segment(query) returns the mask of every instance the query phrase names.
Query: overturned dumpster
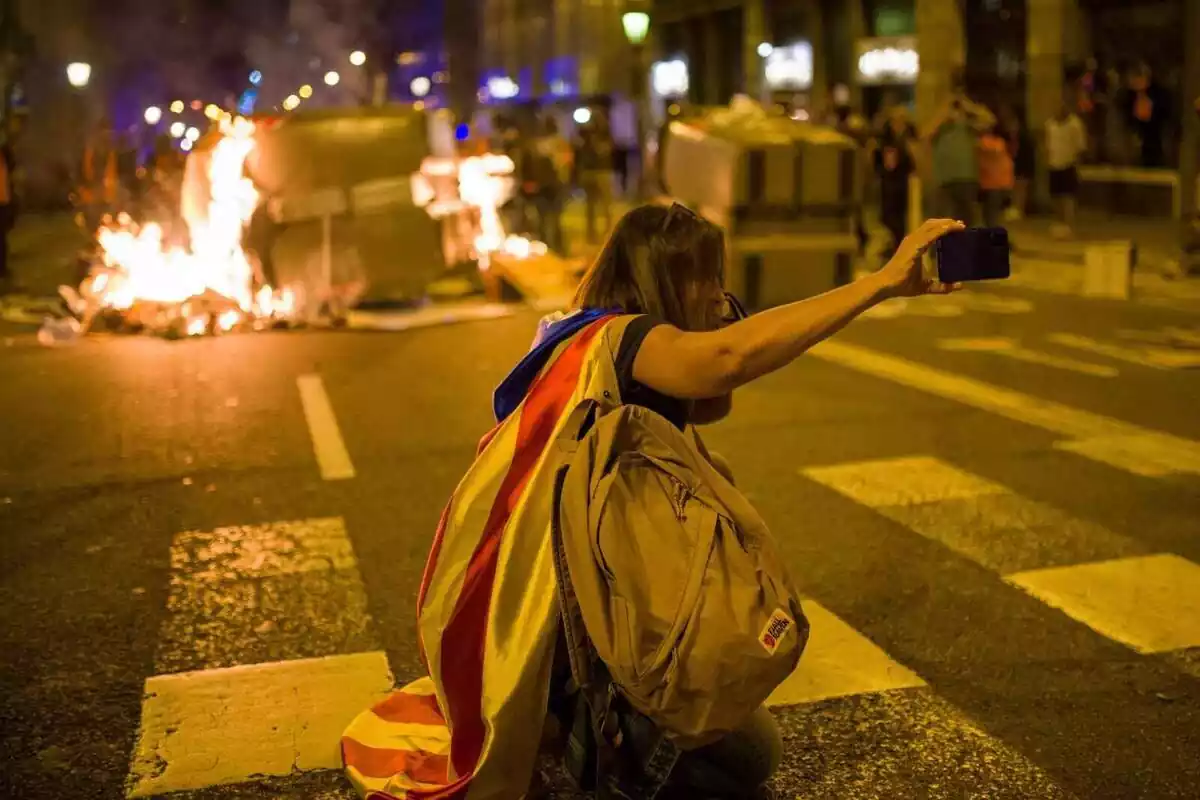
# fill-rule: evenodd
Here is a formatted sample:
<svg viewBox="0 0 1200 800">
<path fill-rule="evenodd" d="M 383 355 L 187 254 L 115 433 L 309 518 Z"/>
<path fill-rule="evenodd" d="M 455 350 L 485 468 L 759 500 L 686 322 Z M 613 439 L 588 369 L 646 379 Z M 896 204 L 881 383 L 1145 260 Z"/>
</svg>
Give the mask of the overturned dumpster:
<svg viewBox="0 0 1200 800">
<path fill-rule="evenodd" d="M 246 168 L 260 195 L 260 204 L 250 225 L 248 243 L 258 256 L 268 283 L 294 288 L 305 315 L 373 303 L 408 302 L 422 297 L 428 284 L 445 270 L 441 224 L 414 201 L 411 181 L 429 155 L 452 155 L 453 140 L 447 125 L 438 117 L 409 107 L 311 110 L 260 123 Z"/>
<path fill-rule="evenodd" d="M 854 219 L 859 207 L 859 163 L 854 142 L 836 131 L 767 112 L 753 101 L 736 102 L 729 108 L 711 109 L 689 119 L 671 123 L 661 165 L 663 182 L 670 195 L 725 228 L 728 239 L 727 285 L 750 306 L 763 308 L 809 297 L 850 281 L 857 242 L 854 232 Z"/>
</svg>

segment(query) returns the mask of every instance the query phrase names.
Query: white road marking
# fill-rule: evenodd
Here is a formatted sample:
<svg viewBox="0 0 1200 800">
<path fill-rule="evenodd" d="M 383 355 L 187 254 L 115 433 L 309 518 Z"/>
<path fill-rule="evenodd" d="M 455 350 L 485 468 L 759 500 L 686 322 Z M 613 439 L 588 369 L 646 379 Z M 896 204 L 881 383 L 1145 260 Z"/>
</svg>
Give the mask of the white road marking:
<svg viewBox="0 0 1200 800">
<path fill-rule="evenodd" d="M 843 621 L 814 601 L 805 599 L 803 603 L 804 612 L 810 623 L 810 638 L 798 667 L 767 699 L 768 706 L 781 706 L 815 702 L 828 698 L 924 686 L 925 682 L 920 677 L 892 659 L 882 650 Z"/>
<path fill-rule="evenodd" d="M 934 458 L 914 457 L 852 463 L 802 470 L 802 474 L 971 559 L 1050 606 L 1104 635 L 1143 653 L 1158 653 L 1200 646 L 1200 566 L 1173 554 L 1148 554 L 1143 544 L 1093 523 L 1075 519 L 1050 506 L 1026 498 Z"/>
<path fill-rule="evenodd" d="M 315 373 L 297 376 L 297 384 L 322 478 L 329 481 L 355 478 L 355 470 L 341 435 L 337 420 L 320 376 Z"/>
<path fill-rule="evenodd" d="M 1200 443 L 990 384 L 848 343 L 826 341 L 808 351 L 815 357 L 911 388 L 958 402 L 1026 424 L 1036 426 L 1071 439 L 1091 440 L 1120 438 L 1137 443 L 1121 467 L 1141 475 L 1129 467 L 1129 460 L 1141 457 L 1147 460 L 1146 469 L 1165 468 L 1174 473 L 1200 473 Z M 1080 450 L 1078 454 L 1091 458 L 1091 452 Z"/>
<path fill-rule="evenodd" d="M 832 465 L 801 470 L 804 476 L 834 490 L 892 520 L 1000 574 L 1147 553 L 1141 543 L 1085 520 L 1077 519 L 1049 505 L 1019 495 L 1003 485 L 974 475 L 933 457 L 906 457 Z"/>
<path fill-rule="evenodd" d="M 1142 653 L 1159 653 L 1200 646 L 1200 566 L 1176 554 L 1153 555 L 1024 572 L 1006 576 L 1006 580 L 1095 630 Z"/>
<path fill-rule="evenodd" d="M 1162 477 L 1181 471 L 1200 473 L 1200 454 L 1182 451 L 1170 442 L 1163 442 L 1158 435 L 1117 435 L 1058 442 L 1054 444 L 1055 449 L 1073 453 L 1143 477 Z"/>
<path fill-rule="evenodd" d="M 171 583 L 208 582 L 330 570 L 355 568 L 357 564 L 342 518 L 334 517 L 281 522 L 258 525 L 224 527 L 209 531 L 190 531 L 176 534 L 171 551 Z"/>
<path fill-rule="evenodd" d="M 959 317 L 970 311 L 1009 315 L 1014 314 L 1029 313 L 1035 307 L 1031 301 L 1021 298 L 1011 298 L 985 292 L 965 291 L 948 297 L 932 297 L 896 298 L 874 306 L 861 316 L 868 318 L 887 319 L 903 316 L 911 316 L 940 318 Z"/>
<path fill-rule="evenodd" d="M 390 692 L 394 684 L 385 653 L 378 650 L 356 559 L 342 518 L 315 518 L 178 533 L 172 542 L 168 611 L 160 627 L 155 676 L 146 679 L 139 733 L 126 784 L 130 798 L 243 781 L 258 775 L 286 775 L 302 770 L 340 767 L 339 737 L 352 718 Z M 315 581 L 339 589 L 336 606 L 312 597 L 301 603 L 279 603 L 281 596 L 293 596 Z M 307 636 L 321 640 L 321 630 L 338 624 L 337 638 L 306 649 Z M 244 663 L 289 652 L 299 657 L 252 664 Z M 298 648 L 294 630 L 310 631 Z"/>
<path fill-rule="evenodd" d="M 253 665 L 152 677 L 146 681 L 140 734 L 127 783 L 127 797 L 145 797 L 161 793 L 245 781 L 256 775 L 286 775 L 299 770 L 341 767 L 340 740 L 342 732 L 355 716 L 390 693 L 394 683 L 385 652 L 371 652 Z"/>
<path fill-rule="evenodd" d="M 894 506 L 922 504 L 957 499 L 975 498 L 987 494 L 1001 494 L 1009 492 L 1004 486 L 965 472 L 935 458 L 917 456 L 847 463 L 803 469 L 802 473 L 808 478 L 831 488 L 861 504 L 873 509 Z"/>
<path fill-rule="evenodd" d="M 1147 346 L 1139 347 L 1131 347 L 1101 342 L 1093 338 L 1071 333 L 1051 333 L 1046 337 L 1049 341 L 1062 346 L 1094 353 L 1118 360 L 1154 369 L 1174 369 L 1200 367 L 1200 353 L 1176 350 L 1172 348 Z"/>
<path fill-rule="evenodd" d="M 1119 375 L 1119 371 L 1111 366 L 1099 365 L 1074 359 L 1057 356 L 1024 347 L 1009 337 L 988 337 L 984 338 L 940 338 L 937 343 L 939 348 L 948 351 L 989 353 L 1029 363 L 1077 372 L 1095 377 L 1113 378 Z"/>
</svg>

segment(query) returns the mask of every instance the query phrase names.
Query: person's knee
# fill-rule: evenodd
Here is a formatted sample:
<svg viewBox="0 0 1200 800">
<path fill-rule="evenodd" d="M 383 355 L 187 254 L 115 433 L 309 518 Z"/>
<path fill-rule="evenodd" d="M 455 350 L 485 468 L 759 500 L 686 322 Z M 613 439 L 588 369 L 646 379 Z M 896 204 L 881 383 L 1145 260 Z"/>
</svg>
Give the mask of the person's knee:
<svg viewBox="0 0 1200 800">
<path fill-rule="evenodd" d="M 754 742 L 753 747 L 759 756 L 755 761 L 755 766 L 761 774 L 752 777 L 758 778 L 757 784 L 765 783 L 777 772 L 782 762 L 783 742 L 781 731 L 771 711 L 766 706 L 760 706 L 753 714 L 746 727 L 746 734 Z"/>
</svg>

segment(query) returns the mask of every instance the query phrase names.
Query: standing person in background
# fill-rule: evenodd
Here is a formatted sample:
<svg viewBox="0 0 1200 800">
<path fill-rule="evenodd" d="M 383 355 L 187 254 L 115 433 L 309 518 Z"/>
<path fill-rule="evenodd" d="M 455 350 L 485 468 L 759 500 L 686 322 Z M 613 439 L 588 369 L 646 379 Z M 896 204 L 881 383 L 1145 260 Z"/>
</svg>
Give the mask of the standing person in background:
<svg viewBox="0 0 1200 800">
<path fill-rule="evenodd" d="M 602 110 L 596 110 L 589 123 L 581 128 L 577 160 L 577 165 L 580 183 L 585 195 L 586 223 L 586 235 L 588 244 L 594 244 L 597 240 L 596 224 L 598 214 L 603 220 L 603 233 L 607 234 L 612 224 L 614 145 L 607 117 Z"/>
<path fill-rule="evenodd" d="M 887 120 L 878 132 L 873 155 L 873 167 L 879 179 L 881 222 L 893 238 L 884 257 L 885 264 L 905 236 L 909 209 L 909 180 L 916 167 L 915 146 L 919 139 L 916 129 L 909 120 L 907 109 L 901 105 L 893 105 L 887 112 Z"/>
<path fill-rule="evenodd" d="M 132 204 L 139 200 L 138 171 L 139 152 L 131 132 L 127 131 L 120 134 L 117 139 L 116 154 L 118 189 L 117 211 L 132 210 Z"/>
<path fill-rule="evenodd" d="M 830 118 L 831 123 L 838 131 L 852 140 L 856 147 L 855 155 L 858 165 L 857 175 L 863 176 L 859 181 L 863 181 L 869 172 L 865 165 L 869 161 L 870 139 L 870 131 L 864 117 L 860 114 L 847 102 L 840 102 L 834 105 Z M 858 254 L 860 258 L 865 252 L 869 237 L 864 220 L 863 207 L 868 187 L 860 183 L 855 194 L 856 209 L 854 215 L 855 234 L 858 241 Z"/>
<path fill-rule="evenodd" d="M 1126 114 L 1141 143 L 1141 166 L 1154 168 L 1166 166 L 1166 156 L 1164 134 L 1170 115 L 1170 95 L 1155 81 L 1151 68 L 1143 63 L 1134 69 L 1129 79 L 1129 89 L 1125 101 Z"/>
<path fill-rule="evenodd" d="M 1001 125 L 997 124 L 979 138 L 979 176 L 984 223 L 988 227 L 996 227 L 1000 225 L 1004 209 L 1011 195 L 1015 181 L 1014 168 L 1014 160 L 1009 148 L 1009 142 Z"/>
<path fill-rule="evenodd" d="M 82 161 L 78 197 L 83 210 L 85 222 L 89 232 L 95 231 L 105 214 L 113 211 L 118 198 L 119 180 L 117 157 L 110 124 L 106 118 L 101 118 L 86 142 Z"/>
<path fill-rule="evenodd" d="M 18 131 L 16 118 L 7 121 L 3 142 L 0 146 L 0 295 L 5 294 L 12 290 L 12 277 L 9 266 L 9 254 L 8 237 L 14 226 L 17 218 L 17 202 L 14 177 L 16 166 L 14 150 L 15 140 Z"/>
<path fill-rule="evenodd" d="M 561 217 L 573 169 L 573 151 L 569 143 L 560 135 L 557 123 L 551 116 L 543 121 L 541 135 L 531 142 L 526 152 L 523 179 L 527 196 L 531 198 L 536 209 L 539 238 L 553 251 L 561 255 L 567 254 L 561 223 Z"/>
<path fill-rule="evenodd" d="M 1005 216 L 1009 222 L 1022 219 L 1027 212 L 1029 186 L 1034 177 L 1036 145 L 1020 115 L 1011 107 L 1003 107 L 1000 116 L 1000 124 L 1008 146 L 1009 153 L 1013 161 L 1014 177 L 1010 203 Z"/>
<path fill-rule="evenodd" d="M 970 226 L 976 221 L 976 204 L 979 198 L 979 179 L 977 155 L 977 140 L 980 134 L 992 129 L 996 123 L 994 115 L 985 107 L 970 100 L 963 91 L 959 90 L 952 93 L 932 119 L 923 136 L 931 147 L 933 180 L 936 188 L 939 215 L 959 220 Z"/>
<path fill-rule="evenodd" d="M 1052 229 L 1052 234 L 1063 239 L 1071 236 L 1075 217 L 1078 188 L 1078 165 L 1080 157 L 1086 150 L 1086 134 L 1083 123 L 1064 100 L 1056 116 L 1047 121 L 1045 130 L 1047 162 L 1049 173 L 1050 192 L 1056 207 L 1058 222 Z"/>
</svg>

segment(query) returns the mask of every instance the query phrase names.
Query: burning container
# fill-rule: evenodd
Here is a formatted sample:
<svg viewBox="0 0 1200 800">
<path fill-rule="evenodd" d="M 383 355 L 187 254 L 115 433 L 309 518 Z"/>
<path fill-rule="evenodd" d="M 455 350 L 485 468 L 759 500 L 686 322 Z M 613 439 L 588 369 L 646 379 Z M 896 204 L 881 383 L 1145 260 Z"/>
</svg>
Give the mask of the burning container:
<svg viewBox="0 0 1200 800">
<path fill-rule="evenodd" d="M 727 275 L 728 287 L 752 307 L 768 307 L 812 296 L 850 281 L 857 242 L 852 222 L 859 205 L 859 166 L 855 142 L 831 129 L 768 113 L 751 101 L 708 111 L 690 119 L 671 123 L 663 157 L 663 180 L 670 194 L 726 229 L 729 247 Z"/>
<path fill-rule="evenodd" d="M 248 246 L 257 253 L 270 283 L 296 289 L 305 316 L 311 316 L 323 305 L 342 307 L 371 302 L 407 301 L 423 297 L 426 286 L 445 269 L 441 225 L 414 202 L 410 176 L 420 171 L 424 159 L 451 145 L 452 138 L 439 117 L 406 107 L 298 111 L 279 119 L 259 121 L 254 148 L 247 159 L 246 171 L 259 193 L 259 206 L 249 225 Z"/>
</svg>

